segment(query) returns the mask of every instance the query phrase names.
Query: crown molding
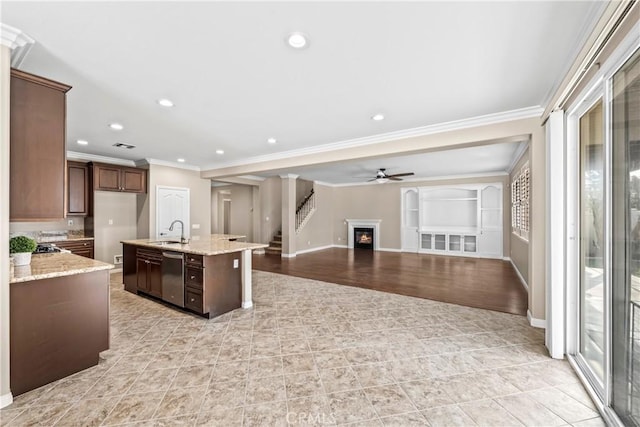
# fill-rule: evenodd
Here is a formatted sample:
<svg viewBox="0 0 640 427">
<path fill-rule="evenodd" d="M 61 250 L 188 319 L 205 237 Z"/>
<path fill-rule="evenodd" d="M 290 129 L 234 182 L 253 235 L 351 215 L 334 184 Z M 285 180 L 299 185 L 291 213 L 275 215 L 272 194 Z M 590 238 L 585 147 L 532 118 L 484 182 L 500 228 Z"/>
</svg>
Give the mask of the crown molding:
<svg viewBox="0 0 640 427">
<path fill-rule="evenodd" d="M 275 161 L 293 157 L 325 153 L 345 149 L 373 145 L 403 139 L 430 135 L 476 127 L 502 123 L 515 120 L 540 117 L 544 109 L 539 106 L 525 108 L 480 116 L 409 129 L 391 132 L 365 137 L 347 140 L 299 149 L 280 152 L 267 155 L 251 157 L 246 159 L 203 167 L 203 172 L 231 167 L 244 166 L 256 163 Z"/>
<path fill-rule="evenodd" d="M 180 169 L 196 171 L 201 172 L 199 167 L 183 163 L 167 161 L 158 159 L 148 158 L 144 159 L 138 160 L 135 162 L 137 167 L 138 166 L 153 165 L 171 167 Z"/>
<path fill-rule="evenodd" d="M 524 142 L 519 145 L 519 146 L 510 165 L 509 166 L 506 171 L 509 175 L 512 172 L 517 164 L 528 149 L 529 148 L 529 144 L 528 142 Z"/>
<path fill-rule="evenodd" d="M 31 48 L 35 43 L 34 39 L 18 29 L 2 23 L 0 23 L 0 45 L 7 46 L 11 51 L 11 66 L 18 69 L 29 52 Z"/>
<path fill-rule="evenodd" d="M 341 183 L 335 184 L 319 181 L 314 181 L 314 183 L 334 188 L 345 187 L 351 187 L 375 185 L 403 185 L 409 183 L 437 181 L 463 179 L 470 179 L 490 177 L 502 177 L 510 175 L 504 171 L 496 171 L 498 172 L 493 172 L 470 174 L 465 174 L 444 176 L 407 178 L 400 181 L 391 181 L 384 183 L 379 183 L 375 181 L 355 183 Z"/>
<path fill-rule="evenodd" d="M 71 151 L 66 151 L 67 159 L 72 160 L 77 160 L 90 162 L 91 161 L 102 163 L 114 164 L 124 166 L 136 167 L 137 165 L 135 161 L 105 156 L 91 154 Z"/>
</svg>

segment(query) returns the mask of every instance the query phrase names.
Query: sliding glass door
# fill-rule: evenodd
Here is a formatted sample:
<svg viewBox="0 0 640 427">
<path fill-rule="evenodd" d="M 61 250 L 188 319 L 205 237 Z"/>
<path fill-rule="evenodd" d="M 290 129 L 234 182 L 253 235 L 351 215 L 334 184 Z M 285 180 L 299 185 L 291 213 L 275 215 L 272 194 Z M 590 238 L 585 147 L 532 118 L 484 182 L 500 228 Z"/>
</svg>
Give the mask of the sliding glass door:
<svg viewBox="0 0 640 427">
<path fill-rule="evenodd" d="M 612 276 L 612 317 L 611 366 L 612 382 L 611 405 L 625 425 L 640 426 L 640 52 L 636 52 L 614 75 L 612 81 Z"/>
<path fill-rule="evenodd" d="M 604 120 L 602 99 L 600 99 L 579 119 L 580 207 L 580 256 L 579 311 L 580 315 L 579 328 L 579 352 L 595 387 L 601 391 L 603 387 L 605 360 L 604 298 L 605 294 L 605 230 L 604 215 L 605 211 L 604 162 Z"/>
</svg>

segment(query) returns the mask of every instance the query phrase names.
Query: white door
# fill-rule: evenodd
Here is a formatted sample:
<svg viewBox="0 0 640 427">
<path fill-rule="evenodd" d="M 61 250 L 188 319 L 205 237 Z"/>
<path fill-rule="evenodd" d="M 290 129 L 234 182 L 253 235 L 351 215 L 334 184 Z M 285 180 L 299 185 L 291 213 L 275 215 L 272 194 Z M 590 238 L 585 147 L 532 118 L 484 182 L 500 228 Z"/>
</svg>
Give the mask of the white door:
<svg viewBox="0 0 640 427">
<path fill-rule="evenodd" d="M 419 247 L 419 235 L 418 230 L 419 216 L 418 205 L 419 197 L 417 189 L 413 188 L 409 188 L 407 189 L 402 189 L 402 213 L 401 236 L 401 250 L 405 252 L 417 252 Z"/>
<path fill-rule="evenodd" d="M 482 188 L 480 192 L 480 208 L 479 213 L 480 233 L 478 237 L 478 254 L 483 257 L 494 258 L 503 258 L 503 240 L 502 236 L 503 232 L 502 221 L 502 186 L 498 184 L 492 184 Z"/>
<path fill-rule="evenodd" d="M 157 238 L 163 239 L 172 238 L 180 238 L 182 232 L 180 223 L 176 223 L 172 231 L 168 228 L 174 220 L 181 220 L 184 224 L 184 236 L 188 238 L 190 235 L 190 225 L 189 221 L 190 213 L 189 192 L 189 188 L 179 188 L 173 187 L 157 186 L 156 197 L 156 232 Z"/>
</svg>

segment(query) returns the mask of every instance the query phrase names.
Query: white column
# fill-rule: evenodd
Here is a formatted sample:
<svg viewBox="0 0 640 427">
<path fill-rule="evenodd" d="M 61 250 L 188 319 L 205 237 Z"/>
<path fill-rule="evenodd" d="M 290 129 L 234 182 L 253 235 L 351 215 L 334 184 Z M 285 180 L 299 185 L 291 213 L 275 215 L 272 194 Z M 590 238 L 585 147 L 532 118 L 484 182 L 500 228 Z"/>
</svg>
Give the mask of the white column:
<svg viewBox="0 0 640 427">
<path fill-rule="evenodd" d="M 560 359 L 564 357 L 565 351 L 565 264 L 565 235 L 566 196 L 565 163 L 565 120 L 563 111 L 556 111 L 551 113 L 546 124 L 547 136 L 546 140 L 547 156 L 547 201 L 546 220 L 547 226 L 546 251 L 547 255 L 546 320 L 547 325 L 545 343 L 551 357 Z"/>
<path fill-rule="evenodd" d="M 298 175 L 289 174 L 287 175 L 281 175 L 282 183 L 282 220 L 281 224 L 282 230 L 282 257 L 296 257 L 296 232 L 295 227 L 296 207 L 296 180 Z"/>
<path fill-rule="evenodd" d="M 6 407 L 14 401 L 10 388 L 10 315 L 9 254 L 8 249 L 9 231 L 10 149 L 10 71 L 12 65 L 18 67 L 35 41 L 19 30 L 4 24 L 0 23 L 0 408 Z"/>
<path fill-rule="evenodd" d="M 242 251 L 242 260 L 241 258 L 242 268 L 241 276 L 242 284 L 242 308 L 247 309 L 253 307 L 252 298 L 252 251 L 250 249 Z"/>
</svg>

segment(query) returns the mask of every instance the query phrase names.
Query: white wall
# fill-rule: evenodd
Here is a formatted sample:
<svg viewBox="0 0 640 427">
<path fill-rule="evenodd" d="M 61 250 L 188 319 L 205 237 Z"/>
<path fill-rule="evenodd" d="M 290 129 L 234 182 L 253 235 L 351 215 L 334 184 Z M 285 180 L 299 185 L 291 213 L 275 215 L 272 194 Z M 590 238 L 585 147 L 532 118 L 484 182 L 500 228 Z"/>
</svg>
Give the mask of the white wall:
<svg viewBox="0 0 640 427">
<path fill-rule="evenodd" d="M 9 321 L 10 317 L 9 252 L 8 244 L 9 238 L 9 185 L 10 179 L 9 170 L 10 166 L 9 161 L 10 136 L 9 134 L 10 110 L 10 48 L 0 43 L 0 172 L 0 311 L 0 409 L 13 401 L 10 389 L 10 353 L 9 349 L 10 337 Z"/>
<path fill-rule="evenodd" d="M 401 187 L 418 187 L 448 185 L 456 185 L 501 182 L 503 186 L 503 255 L 508 256 L 510 248 L 509 225 L 511 220 L 509 202 L 506 192 L 508 176 L 503 175 L 484 177 L 446 180 L 375 184 L 333 188 L 331 208 L 333 215 L 332 225 L 333 239 L 333 244 L 346 246 L 348 229 L 345 219 L 371 219 L 382 220 L 380 224 L 380 248 L 400 250 L 401 246 Z"/>
<path fill-rule="evenodd" d="M 333 245 L 333 234 L 332 230 L 333 218 L 333 196 L 334 188 L 316 183 L 313 187 L 315 191 L 316 210 L 302 229 L 296 234 L 296 252 Z"/>
<path fill-rule="evenodd" d="M 121 241 L 126 240 L 135 239 L 137 234 L 137 216 L 136 203 L 137 195 L 133 193 L 126 193 L 103 191 L 95 191 L 94 194 L 94 255 L 95 259 L 109 263 L 114 263 L 114 255 L 122 255 L 122 246 Z M 116 265 L 118 269 L 122 265 Z"/>
<path fill-rule="evenodd" d="M 262 182 L 259 187 L 261 214 L 260 220 L 261 226 L 261 235 L 258 243 L 269 243 L 275 233 L 281 229 L 282 197 L 281 177 L 271 177 Z"/>
<path fill-rule="evenodd" d="M 144 237 L 157 238 L 156 233 L 156 192 L 157 186 L 168 186 L 184 188 L 190 188 L 190 219 L 191 229 L 189 233 L 192 239 L 196 240 L 211 234 L 211 185 L 210 180 L 200 178 L 200 172 L 172 167 L 149 164 L 148 193 L 147 197 L 139 197 L 137 210 L 138 220 L 138 236 L 143 235 L 145 227 L 148 234 Z M 199 225 L 200 229 L 193 229 L 194 225 Z"/>
</svg>

